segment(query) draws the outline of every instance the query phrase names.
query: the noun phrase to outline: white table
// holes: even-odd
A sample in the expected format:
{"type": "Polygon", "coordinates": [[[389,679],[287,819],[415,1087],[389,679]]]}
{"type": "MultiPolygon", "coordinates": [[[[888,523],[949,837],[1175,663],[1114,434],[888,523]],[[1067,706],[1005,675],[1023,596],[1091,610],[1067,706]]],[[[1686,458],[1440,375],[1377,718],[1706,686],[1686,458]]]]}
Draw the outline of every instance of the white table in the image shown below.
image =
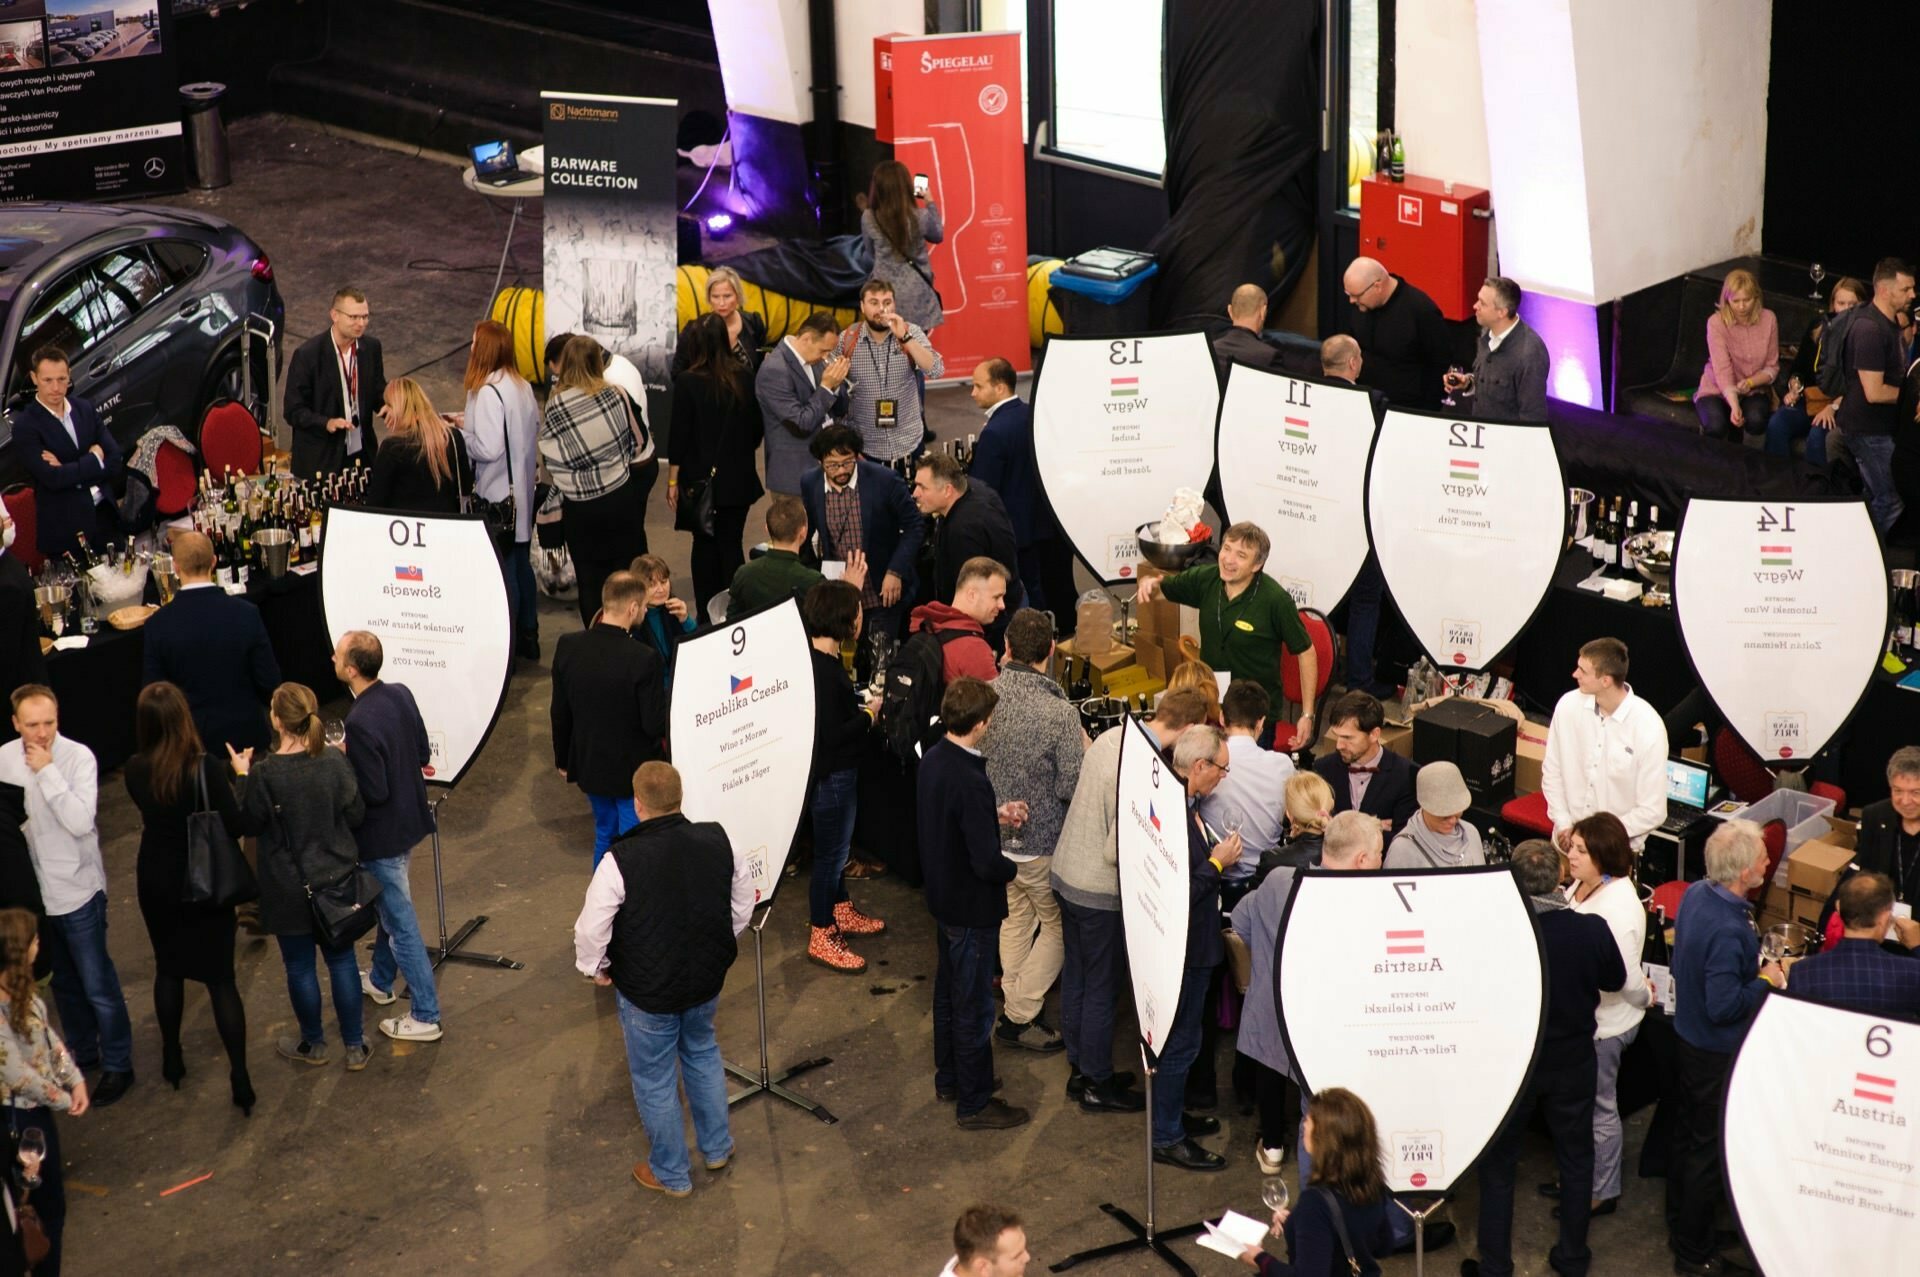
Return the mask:
{"type": "Polygon", "coordinates": [[[544,145],[529,148],[517,155],[517,166],[520,170],[543,175],[504,186],[493,186],[479,182],[471,163],[462,169],[462,182],[466,188],[482,196],[511,202],[512,209],[507,233],[492,289],[489,293],[483,318],[490,316],[493,303],[498,294],[504,274],[504,269],[511,252],[512,240],[526,200],[544,196],[544,145]]]}

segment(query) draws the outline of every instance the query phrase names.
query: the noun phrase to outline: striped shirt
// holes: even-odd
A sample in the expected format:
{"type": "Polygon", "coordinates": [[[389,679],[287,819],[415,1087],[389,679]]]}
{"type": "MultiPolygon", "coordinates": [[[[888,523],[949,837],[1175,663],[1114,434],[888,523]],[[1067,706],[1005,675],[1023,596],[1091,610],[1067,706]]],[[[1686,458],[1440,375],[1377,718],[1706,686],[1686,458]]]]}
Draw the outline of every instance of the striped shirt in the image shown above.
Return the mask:
{"type": "Polygon", "coordinates": [[[610,384],[591,396],[572,388],[557,390],[549,400],[540,429],[539,451],[555,488],[565,500],[585,501],[606,495],[623,486],[630,476],[630,461],[638,445],[628,420],[624,394],[610,384]]]}
{"type": "MultiPolygon", "coordinates": [[[[863,320],[849,327],[839,343],[839,351],[851,358],[849,411],[845,421],[860,432],[867,458],[886,465],[918,450],[924,431],[921,397],[923,391],[912,359],[889,334],[877,339],[863,320]],[[894,425],[885,429],[878,424],[878,404],[888,399],[894,404],[894,425]]],[[[909,323],[906,341],[927,348],[934,360],[924,376],[935,380],[944,374],[944,360],[919,327],[909,323]]]]}
{"type": "MultiPolygon", "coordinates": [[[[837,555],[843,560],[856,550],[864,551],[863,532],[857,483],[857,469],[852,479],[844,488],[838,488],[830,481],[823,483],[826,528],[827,536],[837,555]]],[[[877,573],[870,572],[862,590],[862,605],[870,610],[879,605],[877,573]]]]}

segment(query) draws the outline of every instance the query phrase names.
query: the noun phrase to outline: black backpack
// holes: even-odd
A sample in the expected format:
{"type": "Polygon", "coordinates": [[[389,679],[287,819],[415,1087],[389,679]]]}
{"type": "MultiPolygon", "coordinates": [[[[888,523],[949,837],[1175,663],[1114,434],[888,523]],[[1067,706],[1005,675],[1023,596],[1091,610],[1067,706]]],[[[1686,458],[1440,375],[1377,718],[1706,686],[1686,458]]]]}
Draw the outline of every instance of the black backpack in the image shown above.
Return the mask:
{"type": "Polygon", "coordinates": [[[923,629],[913,634],[894,656],[887,669],[878,722],[886,751],[902,765],[916,764],[921,750],[941,735],[937,722],[945,683],[943,648],[950,642],[963,637],[979,637],[974,631],[961,629],[942,631],[923,629]]]}
{"type": "Polygon", "coordinates": [[[1846,339],[1855,320],[1859,318],[1866,307],[1862,304],[1828,319],[1818,339],[1815,360],[1815,380],[1821,392],[1830,398],[1842,397],[1847,388],[1847,372],[1845,366],[1845,351],[1846,339]]]}

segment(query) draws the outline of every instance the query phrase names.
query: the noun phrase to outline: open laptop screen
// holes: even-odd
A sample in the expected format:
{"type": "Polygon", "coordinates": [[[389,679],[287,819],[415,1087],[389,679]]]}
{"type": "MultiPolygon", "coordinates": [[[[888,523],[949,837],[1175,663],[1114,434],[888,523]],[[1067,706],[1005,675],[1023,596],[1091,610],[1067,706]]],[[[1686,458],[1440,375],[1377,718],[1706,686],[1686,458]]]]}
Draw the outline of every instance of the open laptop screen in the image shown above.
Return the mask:
{"type": "Polygon", "coordinates": [[[476,174],[486,176],[511,171],[517,166],[511,143],[501,140],[474,144],[470,149],[476,174]]]}
{"type": "Polygon", "coordinates": [[[1670,802],[1676,802],[1701,811],[1706,806],[1710,787],[1710,768],[1687,760],[1670,758],[1666,762],[1667,796],[1670,802]]]}

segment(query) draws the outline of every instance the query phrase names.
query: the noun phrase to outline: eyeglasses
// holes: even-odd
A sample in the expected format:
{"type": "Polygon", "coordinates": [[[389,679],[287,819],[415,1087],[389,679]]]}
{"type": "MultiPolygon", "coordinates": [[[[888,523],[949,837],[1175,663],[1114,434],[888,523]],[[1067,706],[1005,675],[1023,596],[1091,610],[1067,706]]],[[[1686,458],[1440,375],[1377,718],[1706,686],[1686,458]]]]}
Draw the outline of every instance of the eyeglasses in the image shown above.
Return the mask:
{"type": "Polygon", "coordinates": [[[850,473],[857,468],[857,459],[851,458],[842,461],[828,460],[822,462],[822,467],[824,471],[831,474],[850,473]]]}
{"type": "Polygon", "coordinates": [[[1231,769],[1229,765],[1222,765],[1210,759],[1200,759],[1198,761],[1212,767],[1223,776],[1229,774],[1231,769]]]}
{"type": "Polygon", "coordinates": [[[1357,302],[1364,297],[1383,281],[1379,279],[1375,279],[1358,291],[1345,294],[1350,302],[1357,302]]]}

